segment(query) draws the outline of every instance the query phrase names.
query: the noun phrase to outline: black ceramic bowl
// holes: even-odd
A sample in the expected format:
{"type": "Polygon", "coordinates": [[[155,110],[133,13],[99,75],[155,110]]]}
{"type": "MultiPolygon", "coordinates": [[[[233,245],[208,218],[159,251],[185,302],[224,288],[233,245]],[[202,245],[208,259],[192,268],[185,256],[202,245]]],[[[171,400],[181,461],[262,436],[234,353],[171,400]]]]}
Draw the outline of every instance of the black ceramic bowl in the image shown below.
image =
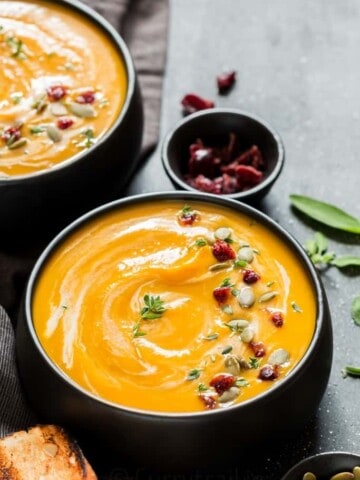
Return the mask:
{"type": "Polygon", "coordinates": [[[228,456],[240,466],[246,455],[247,447],[259,449],[262,442],[268,444],[278,438],[285,438],[301,430],[315,412],[326,388],[332,361],[332,329],[327,300],[316,270],[299,244],[273,220],[251,207],[236,201],[213,195],[189,192],[165,192],[134,196],[105,205],[78,219],[59,234],[47,247],[35,265],[28,284],[17,330],[17,357],[21,380],[29,401],[42,420],[66,426],[101,446],[107,445],[125,459],[132,461],[138,467],[148,466],[168,469],[193,468],[219,462],[228,456]],[[69,235],[88,222],[109,212],[129,207],[129,206],[169,200],[178,200],[186,204],[197,201],[230,208],[235,212],[244,213],[273,232],[288,245],[306,271],[316,299],[317,313],[315,330],[309,347],[297,366],[283,379],[264,393],[254,398],[226,408],[200,412],[179,414],[154,412],[125,407],[101,399],[81,388],[60,370],[46,354],[39,340],[33,324],[32,308],[34,292],[44,267],[57,247],[63,243],[69,235]]]}
{"type": "Polygon", "coordinates": [[[333,451],[335,452],[325,452],[304,459],[289,470],[281,480],[302,480],[305,473],[310,472],[314,474],[317,480],[330,480],[331,476],[341,472],[352,472],[353,467],[360,466],[360,454],[356,454],[345,452],[333,451]]]}
{"type": "Polygon", "coordinates": [[[236,193],[222,194],[220,195],[242,201],[246,203],[252,203],[258,201],[266,195],[278,177],[283,167],[285,156],[283,143],[279,135],[268,123],[252,114],[235,109],[215,108],[201,111],[186,117],[176,125],[172,131],[167,134],[162,146],[162,161],[166,172],[177,188],[192,191],[199,191],[186,181],[186,176],[189,172],[189,146],[194,143],[197,139],[201,139],[206,146],[225,146],[229,141],[229,134],[233,133],[237,136],[242,152],[255,145],[261,150],[265,164],[262,181],[248,189],[236,193]]]}
{"type": "Polygon", "coordinates": [[[27,240],[38,233],[42,234],[52,230],[57,231],[82,213],[104,202],[114,199],[134,171],[141,146],[143,123],[142,102],[135,69],[130,53],[124,41],[111,25],[101,16],[78,0],[49,0],[49,3],[60,4],[84,17],[84,21],[92,23],[100,28],[115,46],[126,70],[128,84],[125,102],[115,122],[96,144],[50,169],[41,171],[28,175],[0,178],[0,222],[2,226],[3,237],[16,236],[16,234],[27,235],[27,240]]]}

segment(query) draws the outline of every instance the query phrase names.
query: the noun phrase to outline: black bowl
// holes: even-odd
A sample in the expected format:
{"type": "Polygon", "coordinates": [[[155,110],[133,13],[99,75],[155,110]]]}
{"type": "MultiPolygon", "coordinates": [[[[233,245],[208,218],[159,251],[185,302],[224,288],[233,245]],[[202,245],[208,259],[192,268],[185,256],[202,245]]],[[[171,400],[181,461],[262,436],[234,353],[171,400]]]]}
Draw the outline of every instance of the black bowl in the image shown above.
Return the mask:
{"type": "Polygon", "coordinates": [[[241,465],[249,447],[258,451],[262,442],[268,444],[278,438],[288,438],[303,428],[315,412],[327,386],[332,360],[332,332],[330,315],[327,300],[316,270],[299,244],[277,223],[253,208],[236,201],[213,195],[189,192],[164,192],[129,197],[101,207],[81,217],[59,234],[47,247],[35,265],[28,284],[24,302],[18,323],[17,338],[17,356],[20,375],[28,400],[43,421],[57,423],[70,428],[82,437],[92,438],[94,443],[104,446],[140,467],[147,466],[172,470],[198,467],[220,462],[223,458],[241,465]],[[107,213],[133,205],[169,199],[179,200],[185,204],[197,201],[227,207],[236,212],[242,212],[274,233],[290,248],[307,273],[317,304],[316,326],[312,340],[304,356],[293,370],[280,382],[259,396],[230,407],[203,412],[178,414],[154,412],[125,407],[103,400],[88,392],[71,380],[55,365],[45,352],[39,340],[33,324],[32,311],[33,294],[44,267],[54,251],[71,234],[86,223],[107,213]]]}
{"type": "Polygon", "coordinates": [[[48,3],[55,2],[81,15],[84,19],[102,30],[114,45],[126,68],[128,84],[125,102],[115,122],[96,144],[50,169],[27,175],[0,178],[0,222],[6,238],[26,235],[27,241],[31,238],[40,236],[49,232],[53,234],[84,212],[116,197],[135,169],[141,146],[143,125],[143,114],[142,101],[135,69],[130,53],[124,41],[111,25],[101,16],[78,0],[50,0],[48,3]]]}
{"type": "Polygon", "coordinates": [[[333,451],[335,452],[324,452],[304,459],[293,467],[283,476],[281,480],[303,480],[303,475],[308,472],[312,472],[316,476],[317,480],[330,480],[331,476],[341,472],[351,472],[353,468],[360,465],[360,454],[356,454],[345,452],[333,451]]]}
{"type": "Polygon", "coordinates": [[[176,187],[191,191],[198,191],[187,183],[185,177],[188,172],[189,146],[199,139],[203,140],[206,145],[226,145],[229,139],[229,134],[233,133],[237,136],[243,151],[254,145],[258,146],[263,156],[265,163],[264,175],[262,181],[256,185],[246,190],[237,193],[221,194],[222,196],[242,201],[246,203],[252,203],[258,201],[266,195],[277,179],[283,167],[285,158],[284,147],[280,136],[268,123],[252,114],[235,109],[215,108],[198,112],[186,117],[176,125],[172,131],[167,134],[162,146],[162,160],[165,171],[176,187]]]}

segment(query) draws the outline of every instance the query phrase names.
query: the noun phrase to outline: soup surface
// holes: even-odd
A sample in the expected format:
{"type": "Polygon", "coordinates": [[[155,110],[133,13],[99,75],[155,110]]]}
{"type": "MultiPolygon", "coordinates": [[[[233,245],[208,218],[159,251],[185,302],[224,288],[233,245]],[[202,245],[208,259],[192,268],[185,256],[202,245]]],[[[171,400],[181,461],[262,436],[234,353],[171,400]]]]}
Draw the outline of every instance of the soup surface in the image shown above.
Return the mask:
{"type": "Polygon", "coordinates": [[[34,326],[41,343],[49,356],[64,373],[85,389],[99,397],[123,405],[152,411],[175,412],[192,412],[225,407],[252,398],[272,387],[289,373],[304,355],[313,336],[316,318],[316,304],[309,278],[289,247],[268,229],[244,215],[221,207],[199,202],[185,206],[178,201],[158,201],[153,203],[135,205],[98,217],[71,234],[55,251],[42,270],[36,283],[32,305],[34,326]]]}
{"type": "Polygon", "coordinates": [[[119,114],[125,100],[127,88],[127,76],[125,67],[116,47],[101,29],[73,10],[54,3],[38,1],[15,1],[1,0],[0,5],[0,55],[2,67],[0,71],[0,177],[25,175],[50,168],[92,146],[111,126],[119,114]]]}

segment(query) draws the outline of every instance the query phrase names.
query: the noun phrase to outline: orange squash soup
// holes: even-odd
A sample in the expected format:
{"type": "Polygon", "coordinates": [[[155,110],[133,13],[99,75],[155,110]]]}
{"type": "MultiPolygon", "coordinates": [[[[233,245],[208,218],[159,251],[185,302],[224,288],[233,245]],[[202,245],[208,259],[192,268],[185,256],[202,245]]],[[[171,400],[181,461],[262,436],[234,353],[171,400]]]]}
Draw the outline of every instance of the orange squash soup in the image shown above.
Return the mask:
{"type": "Polygon", "coordinates": [[[71,9],[52,2],[40,1],[23,1],[1,0],[0,5],[0,55],[2,67],[0,71],[0,178],[31,174],[43,170],[49,169],[95,144],[109,129],[118,116],[124,103],[127,89],[127,75],[125,66],[115,45],[102,30],[84,16],[71,9]]]}
{"type": "Polygon", "coordinates": [[[97,217],[70,234],[55,250],[41,271],[35,286],[32,307],[34,326],[42,346],[52,361],[73,381],[96,396],[123,406],[163,412],[194,412],[222,408],[247,400],[264,392],[286,377],[303,356],[313,336],[317,312],[313,289],[306,271],[287,244],[262,224],[227,208],[200,202],[187,205],[175,200],[135,204],[97,217]]]}

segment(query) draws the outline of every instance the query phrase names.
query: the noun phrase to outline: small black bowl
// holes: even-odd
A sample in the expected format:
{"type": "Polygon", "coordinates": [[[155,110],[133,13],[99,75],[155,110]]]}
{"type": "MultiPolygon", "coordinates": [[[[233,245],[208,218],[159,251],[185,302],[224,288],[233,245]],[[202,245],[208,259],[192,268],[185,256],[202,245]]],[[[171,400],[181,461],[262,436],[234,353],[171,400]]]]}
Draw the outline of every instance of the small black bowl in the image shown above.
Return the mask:
{"type": "Polygon", "coordinates": [[[345,452],[333,451],[335,452],[324,452],[304,459],[289,470],[282,478],[282,480],[302,480],[305,473],[310,472],[314,474],[318,480],[329,480],[331,476],[341,472],[351,472],[355,466],[360,466],[360,454],[356,454],[345,452]]]}
{"type": "Polygon", "coordinates": [[[285,154],[283,143],[279,135],[268,123],[252,114],[235,109],[215,108],[201,111],[186,117],[176,125],[174,129],[166,136],[162,146],[162,162],[167,174],[177,188],[192,191],[198,191],[186,182],[185,176],[188,171],[189,151],[189,146],[199,139],[203,140],[205,145],[227,145],[230,133],[237,135],[242,150],[245,150],[256,144],[262,153],[266,165],[265,167],[263,180],[252,188],[240,192],[220,195],[247,203],[256,202],[266,195],[278,177],[284,165],[285,154]]]}

